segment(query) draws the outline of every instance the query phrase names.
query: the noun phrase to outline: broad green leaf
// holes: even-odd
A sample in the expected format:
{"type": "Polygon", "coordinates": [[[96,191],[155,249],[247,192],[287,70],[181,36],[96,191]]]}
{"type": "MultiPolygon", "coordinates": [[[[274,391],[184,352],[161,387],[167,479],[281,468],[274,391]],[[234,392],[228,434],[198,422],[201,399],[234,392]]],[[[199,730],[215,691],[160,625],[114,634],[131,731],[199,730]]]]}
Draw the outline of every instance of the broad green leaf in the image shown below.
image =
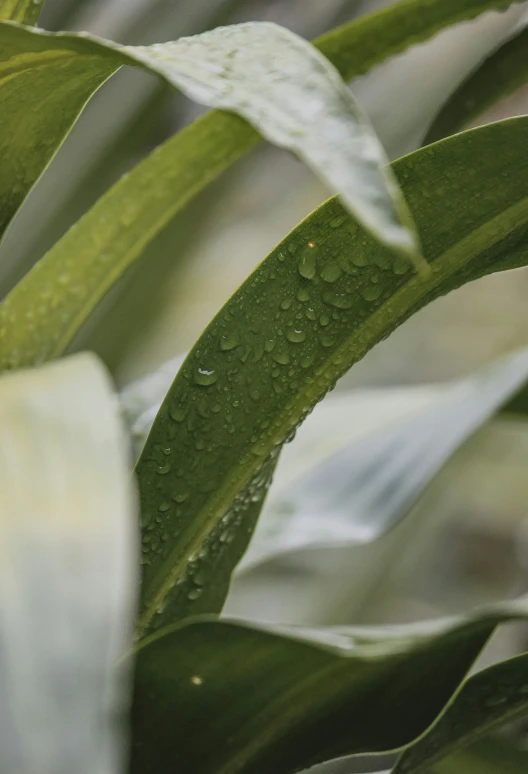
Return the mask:
{"type": "MultiPolygon", "coordinates": [[[[451,384],[432,386],[424,393],[418,389],[399,390],[401,400],[408,391],[408,402],[416,405],[409,417],[352,442],[343,435],[343,426],[350,425],[349,436],[361,423],[361,413],[367,409],[361,394],[337,395],[337,409],[331,417],[332,399],[325,399],[301,428],[294,442],[285,449],[276,479],[281,479],[281,472],[288,462],[287,455],[301,457],[296,466],[296,477],[282,485],[276,480],[242,566],[246,568],[286,552],[313,547],[324,547],[370,542],[398,523],[409,511],[432,480],[456,450],[528,381],[528,350],[524,350],[466,379],[451,384]],[[341,446],[335,446],[322,438],[311,434],[310,426],[320,412],[320,432],[340,440],[341,446]],[[356,415],[348,413],[357,401],[356,415]],[[426,405],[420,411],[420,398],[426,405]]],[[[394,414],[398,409],[398,392],[378,390],[391,403],[394,414]]]]}
{"type": "Polygon", "coordinates": [[[486,737],[490,732],[515,719],[528,714],[528,653],[494,665],[472,676],[465,682],[455,700],[449,705],[444,713],[428,732],[411,747],[404,752],[395,767],[393,774],[416,774],[429,771],[438,761],[442,760],[456,751],[486,737]]]}
{"type": "Polygon", "coordinates": [[[485,61],[478,69],[465,80],[449,99],[435,119],[423,143],[429,144],[458,131],[502,98],[506,96],[525,83],[528,79],[528,28],[525,28],[516,36],[505,44],[485,61]]]}
{"type": "MultiPolygon", "coordinates": [[[[136,220],[146,197],[159,202],[153,217],[143,224],[139,239],[125,240],[121,229],[101,229],[99,209],[75,231],[77,259],[75,278],[78,290],[77,299],[50,319],[47,304],[44,314],[36,313],[41,324],[47,322],[40,338],[25,356],[19,352],[15,361],[22,366],[53,355],[60,342],[70,341],[73,324],[79,327],[107,290],[109,282],[114,282],[141,253],[143,248],[189,199],[258,142],[259,137],[250,127],[232,115],[213,111],[158,150],[172,174],[160,175],[156,156],[152,163],[152,175],[148,167],[114,189],[115,197],[103,200],[112,212],[120,207],[136,220]],[[98,255],[110,255],[114,261],[100,270],[103,276],[88,282],[98,255]],[[116,250],[115,241],[122,241],[122,250],[116,250]],[[94,229],[100,236],[93,244],[94,229]],[[175,186],[174,180],[182,181],[180,187],[175,186]]],[[[0,84],[0,104],[8,106],[0,111],[5,123],[0,122],[2,145],[0,189],[0,236],[61,143],[89,97],[115,70],[118,64],[87,53],[83,57],[47,59],[46,66],[25,70],[0,84]]],[[[485,11],[504,7],[504,0],[406,0],[345,25],[316,39],[315,46],[335,65],[346,80],[365,72],[379,62],[431,36],[450,24],[472,18],[485,11]]],[[[35,54],[34,65],[45,55],[50,39],[29,37],[30,33],[0,25],[0,72],[14,56],[35,54]]],[[[54,283],[57,276],[71,275],[69,242],[67,236],[46,258],[35,285],[54,283]]],[[[26,300],[33,310],[38,309],[33,289],[15,305],[19,332],[26,300]]]]}
{"type": "Polygon", "coordinates": [[[123,667],[116,666],[121,655],[129,648],[136,585],[134,524],[127,450],[112,389],[104,369],[92,355],[79,355],[57,364],[0,378],[0,542],[2,557],[0,564],[0,682],[2,686],[0,736],[0,771],[7,772],[62,774],[69,772],[119,772],[123,741],[116,722],[126,706],[123,667]]]}
{"type": "Polygon", "coordinates": [[[199,621],[165,629],[147,640],[138,651],[132,719],[132,774],[183,769],[198,774],[290,774],[319,762],[346,755],[394,750],[409,744],[427,729],[453,696],[496,623],[527,614],[526,600],[476,612],[464,621],[432,622],[391,628],[339,630],[309,630],[266,627],[254,628],[230,621],[199,621]]]}
{"type": "Polygon", "coordinates": [[[215,612],[208,595],[218,596],[210,567],[229,550],[229,540],[249,528],[243,524],[244,506],[261,498],[269,476],[259,474],[263,461],[274,458],[286,440],[292,438],[298,425],[348,368],[421,306],[469,280],[496,271],[524,265],[528,259],[528,202],[524,188],[527,161],[528,120],[521,117],[453,137],[393,164],[421,232],[426,256],[434,271],[426,281],[411,272],[408,264],[374,242],[346,213],[335,198],[326,203],[294,230],[267,258],[232,297],[202,335],[182,366],[154,423],[138,465],[144,529],[144,589],[140,628],[143,632],[181,618],[192,612],[215,612]]]}
{"type": "Polygon", "coordinates": [[[45,0],[0,0],[0,20],[8,20],[29,25],[36,24],[45,0]]]}
{"type": "Polygon", "coordinates": [[[0,46],[3,38],[26,54],[18,66],[10,57],[5,64],[7,73],[16,76],[21,72],[30,77],[51,62],[64,64],[64,72],[84,66],[83,58],[88,57],[86,68],[92,72],[94,67],[115,69],[122,64],[137,65],[158,74],[196,102],[238,113],[270,141],[297,154],[335,191],[339,192],[346,206],[385,244],[420,263],[419,246],[408,209],[390,170],[381,144],[333,65],[311,45],[295,34],[274,24],[252,22],[220,28],[171,43],[131,47],[84,36],[45,33],[41,31],[3,26],[0,30],[0,46]]]}

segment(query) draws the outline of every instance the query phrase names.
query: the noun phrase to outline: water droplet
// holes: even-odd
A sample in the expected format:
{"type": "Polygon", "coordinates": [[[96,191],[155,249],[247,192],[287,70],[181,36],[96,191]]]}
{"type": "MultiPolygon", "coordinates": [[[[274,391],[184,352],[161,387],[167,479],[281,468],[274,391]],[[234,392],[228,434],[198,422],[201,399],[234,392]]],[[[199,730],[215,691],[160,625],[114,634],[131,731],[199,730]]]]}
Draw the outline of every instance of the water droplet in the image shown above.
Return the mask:
{"type": "Polygon", "coordinates": [[[289,341],[293,343],[300,343],[306,340],[306,335],[304,331],[294,328],[287,330],[286,337],[289,341]]]}
{"type": "Polygon", "coordinates": [[[298,270],[300,275],[306,279],[310,280],[314,278],[316,274],[316,256],[314,252],[309,252],[304,255],[300,258],[298,265],[298,270]]]}
{"type": "Polygon", "coordinates": [[[332,283],[336,282],[341,275],[342,271],[336,262],[331,261],[322,268],[320,273],[321,277],[324,281],[328,283],[332,283]]]}
{"type": "Polygon", "coordinates": [[[397,275],[402,275],[406,273],[410,268],[409,261],[401,257],[397,257],[393,262],[392,268],[394,273],[397,275]]]}
{"type": "Polygon", "coordinates": [[[297,293],[297,300],[303,303],[309,301],[309,295],[306,289],[304,288],[299,288],[298,292],[297,293]]]}
{"type": "Polygon", "coordinates": [[[269,353],[272,352],[275,347],[276,343],[274,339],[268,339],[264,344],[264,348],[265,352],[269,353]]]}
{"type": "Polygon", "coordinates": [[[198,586],[204,586],[208,579],[208,574],[205,568],[202,567],[193,574],[193,582],[198,586]]]}
{"type": "Polygon", "coordinates": [[[362,289],[361,294],[363,298],[367,301],[373,301],[380,297],[381,292],[381,288],[378,284],[378,286],[370,286],[362,289]]]}
{"type": "Polygon", "coordinates": [[[181,504],[187,500],[189,496],[189,492],[184,491],[180,493],[178,493],[173,495],[172,499],[177,503],[181,504]]]}
{"type": "Polygon", "coordinates": [[[163,513],[167,512],[170,508],[170,504],[168,501],[164,501],[158,506],[158,510],[163,513]]]}
{"type": "Polygon", "coordinates": [[[187,411],[185,407],[176,406],[170,408],[169,413],[170,417],[175,421],[179,423],[183,422],[186,416],[187,411]]]}
{"type": "Polygon", "coordinates": [[[157,472],[160,475],[165,475],[170,472],[171,468],[171,463],[168,459],[164,464],[158,467],[157,472]]]}
{"type": "Polygon", "coordinates": [[[194,375],[194,380],[196,384],[203,386],[210,386],[216,383],[218,378],[217,373],[213,370],[208,370],[204,368],[198,368],[194,375]]]}
{"type": "Polygon", "coordinates": [[[292,303],[292,300],[290,299],[286,299],[281,302],[280,307],[283,310],[287,310],[291,307],[292,303]]]}
{"type": "Polygon", "coordinates": [[[189,591],[188,595],[188,599],[192,601],[198,599],[202,593],[202,589],[200,588],[196,588],[189,591]]]}
{"type": "Polygon", "coordinates": [[[289,352],[286,350],[276,352],[273,356],[273,360],[279,364],[283,365],[287,365],[291,360],[289,352]]]}
{"type": "Polygon", "coordinates": [[[257,401],[259,400],[261,396],[260,392],[256,389],[252,389],[249,394],[252,399],[252,400],[257,401]]]}
{"type": "Polygon", "coordinates": [[[310,367],[313,363],[315,359],[315,353],[311,353],[303,357],[300,362],[302,368],[306,368],[310,367]]]}
{"type": "Polygon", "coordinates": [[[352,263],[357,267],[365,267],[370,263],[370,259],[364,254],[359,253],[352,256],[352,263]]]}
{"type": "Polygon", "coordinates": [[[235,335],[231,334],[223,334],[220,339],[219,344],[221,351],[229,351],[237,347],[239,343],[238,339],[235,335]]]}
{"type": "Polygon", "coordinates": [[[334,345],[336,341],[336,339],[334,336],[325,334],[320,337],[320,341],[323,347],[330,347],[334,345]]]}
{"type": "Polygon", "coordinates": [[[353,305],[353,301],[352,297],[344,293],[340,293],[332,291],[328,291],[323,294],[323,300],[328,304],[336,308],[341,309],[350,309],[353,305]]]}
{"type": "Polygon", "coordinates": [[[321,326],[325,327],[329,324],[330,320],[329,316],[327,314],[323,313],[319,318],[319,322],[321,326]]]}

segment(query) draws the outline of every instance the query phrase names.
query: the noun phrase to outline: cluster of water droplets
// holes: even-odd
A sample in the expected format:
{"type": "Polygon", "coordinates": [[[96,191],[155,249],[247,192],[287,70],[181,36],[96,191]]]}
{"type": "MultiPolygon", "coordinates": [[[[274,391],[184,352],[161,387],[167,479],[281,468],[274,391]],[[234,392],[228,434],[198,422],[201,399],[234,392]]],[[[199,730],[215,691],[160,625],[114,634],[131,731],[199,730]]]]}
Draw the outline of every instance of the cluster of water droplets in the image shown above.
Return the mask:
{"type": "Polygon", "coordinates": [[[296,428],[349,364],[364,353],[358,345],[351,357],[344,347],[351,332],[393,292],[395,283],[411,270],[407,261],[359,240],[357,230],[345,213],[339,213],[329,221],[331,229],[302,243],[295,236],[279,247],[250,278],[213,321],[185,363],[149,439],[141,465],[148,470],[148,495],[143,501],[157,506],[146,514],[143,535],[143,560],[147,572],[166,559],[183,531],[187,536],[194,520],[208,510],[216,492],[241,470],[257,471],[251,485],[237,498],[213,529],[201,549],[208,553],[194,557],[180,582],[190,601],[200,598],[203,589],[204,565],[211,562],[214,551],[234,540],[251,503],[261,500],[269,481],[269,475],[258,476],[285,441],[293,439],[296,428]]]}

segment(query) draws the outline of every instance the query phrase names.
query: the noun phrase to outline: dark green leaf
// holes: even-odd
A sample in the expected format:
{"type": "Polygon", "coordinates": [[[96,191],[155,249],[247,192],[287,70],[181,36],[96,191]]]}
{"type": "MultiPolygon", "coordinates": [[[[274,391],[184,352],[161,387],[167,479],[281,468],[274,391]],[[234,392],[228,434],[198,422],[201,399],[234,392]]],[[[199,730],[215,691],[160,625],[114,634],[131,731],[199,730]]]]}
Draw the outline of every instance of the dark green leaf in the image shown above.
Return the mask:
{"type": "Polygon", "coordinates": [[[469,749],[456,753],[440,763],[436,765],[432,774],[525,774],[528,770],[528,751],[514,747],[513,745],[498,739],[487,739],[474,745],[469,749]]]}
{"type": "Polygon", "coordinates": [[[467,680],[457,696],[437,722],[419,741],[403,753],[394,770],[394,774],[417,774],[428,771],[437,761],[442,760],[453,752],[487,736],[491,731],[512,720],[528,713],[528,654],[524,654],[483,670],[467,680]]]}
{"type": "Polygon", "coordinates": [[[28,25],[36,24],[45,0],[0,0],[0,20],[9,20],[28,25]]]}
{"type": "Polygon", "coordinates": [[[449,99],[435,119],[423,143],[429,144],[458,131],[503,97],[509,94],[528,80],[528,29],[523,29],[518,35],[504,45],[484,62],[478,69],[465,80],[449,99]]]}
{"type": "Polygon", "coordinates": [[[263,461],[274,456],[307,414],[349,367],[419,308],[444,293],[484,274],[524,265],[528,259],[528,202],[524,184],[527,168],[528,119],[520,118],[475,130],[417,152],[393,164],[422,235],[426,255],[434,270],[426,281],[413,274],[407,264],[379,246],[348,216],[335,198],[323,205],[286,238],[233,296],[202,335],[179,372],[155,422],[138,465],[144,527],[144,591],[140,630],[146,631],[196,612],[216,611],[207,598],[215,586],[209,568],[219,553],[226,552],[241,520],[245,504],[259,498],[268,477],[258,478],[263,461]]]}
{"type": "Polygon", "coordinates": [[[253,628],[229,621],[196,621],[182,627],[170,627],[146,641],[138,653],[133,718],[132,774],[185,771],[201,774],[290,774],[321,761],[352,754],[393,750],[408,744],[427,729],[453,695],[496,623],[526,614],[526,600],[474,614],[464,622],[438,622],[375,630],[317,631],[253,628]]]}

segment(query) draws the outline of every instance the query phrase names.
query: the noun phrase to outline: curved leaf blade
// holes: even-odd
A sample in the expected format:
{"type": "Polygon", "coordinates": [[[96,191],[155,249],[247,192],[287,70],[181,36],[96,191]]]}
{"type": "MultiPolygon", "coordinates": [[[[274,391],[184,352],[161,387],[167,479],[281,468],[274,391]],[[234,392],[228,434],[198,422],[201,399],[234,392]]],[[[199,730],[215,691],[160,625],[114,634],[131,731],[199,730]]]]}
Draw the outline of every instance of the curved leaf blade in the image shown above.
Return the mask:
{"type": "Polygon", "coordinates": [[[505,44],[491,56],[471,75],[461,85],[448,100],[433,122],[424,140],[424,146],[458,131],[502,98],[506,96],[528,81],[528,65],[526,53],[528,49],[528,28],[525,28],[516,36],[505,44]]]}
{"type": "Polygon", "coordinates": [[[450,700],[497,622],[526,616],[526,600],[472,614],[466,621],[432,622],[384,629],[320,630],[257,628],[230,621],[195,621],[181,627],[169,627],[146,641],[138,651],[132,719],[133,739],[131,774],[184,768],[199,774],[264,774],[289,774],[333,758],[367,752],[383,752],[404,747],[426,730],[450,700]]]}
{"type": "Polygon", "coordinates": [[[35,75],[36,70],[59,57],[68,59],[66,71],[79,65],[79,58],[88,53],[90,60],[98,56],[102,66],[113,68],[123,64],[138,65],[159,75],[192,99],[202,104],[234,112],[244,118],[268,140],[297,154],[332,189],[338,192],[351,212],[385,244],[413,259],[419,266],[421,259],[418,242],[410,214],[391,171],[386,168],[387,158],[372,128],[331,63],[311,45],[295,34],[274,24],[265,22],[250,22],[221,28],[173,42],[148,46],[124,46],[85,35],[45,33],[36,29],[11,28],[14,38],[25,39],[26,49],[32,50],[31,59],[17,66],[11,59],[8,63],[9,74],[21,69],[35,75]],[[41,51],[37,58],[35,46],[41,51]],[[48,50],[41,50],[47,42],[48,50]]]}
{"type": "MultiPolygon", "coordinates": [[[[0,84],[0,100],[8,103],[9,108],[0,113],[10,119],[4,126],[0,120],[0,133],[3,138],[2,175],[0,179],[0,236],[53,156],[89,98],[116,69],[117,64],[99,62],[99,72],[92,58],[80,65],[80,72],[64,69],[64,62],[48,62],[42,84],[33,79],[28,92],[28,103],[22,99],[20,89],[16,100],[10,93],[10,84],[0,84]],[[41,99],[51,79],[53,84],[55,99],[41,99]],[[38,104],[38,120],[27,124],[27,116],[36,114],[28,109],[38,104]]],[[[412,45],[427,39],[446,26],[474,17],[485,11],[504,7],[503,0],[407,0],[347,24],[316,39],[313,44],[337,67],[345,81],[363,73],[374,65],[412,45]]],[[[189,170],[184,160],[181,174],[186,176],[193,196],[224,169],[216,157],[218,147],[229,165],[258,143],[258,136],[248,125],[242,124],[233,116],[214,111],[194,125],[196,134],[191,145],[201,143],[201,163],[189,170]]],[[[28,49],[16,43],[12,29],[0,24],[0,60],[5,66],[8,59],[28,49]]],[[[91,291],[89,303],[81,298],[78,303],[92,310],[107,290],[102,281],[91,291]]],[[[67,256],[54,254],[58,271],[52,277],[67,271],[67,256]]],[[[87,264],[79,265],[79,274],[88,274],[87,264]]],[[[129,264],[119,256],[122,272],[129,264]]],[[[169,166],[176,164],[168,152],[169,166]]],[[[105,246],[103,252],[113,249],[111,244],[105,246]]],[[[138,250],[130,260],[134,260],[140,255],[138,250]]],[[[154,235],[153,227],[149,232],[150,240],[154,235]]],[[[167,206],[171,213],[178,210],[167,206]]],[[[29,357],[24,362],[29,365],[31,361],[29,357]]]]}
{"type": "Polygon", "coordinates": [[[0,681],[2,685],[2,722],[0,726],[0,769],[4,771],[41,772],[98,771],[118,772],[123,740],[115,722],[126,706],[122,669],[115,664],[130,644],[135,593],[133,506],[125,441],[114,396],[105,371],[94,356],[82,355],[36,370],[3,376],[0,380],[0,537],[2,557],[0,564],[0,638],[0,681]]]}
{"type": "Polygon", "coordinates": [[[244,506],[261,496],[268,477],[258,478],[263,461],[273,458],[313,407],[351,365],[421,306],[467,281],[492,272],[524,265],[528,258],[528,201],[524,188],[528,120],[521,117],[454,137],[393,164],[415,217],[433,273],[427,281],[409,273],[409,266],[372,241],[333,199],[317,210],[280,244],[228,302],[201,336],[180,370],[154,424],[137,467],[144,520],[144,587],[140,630],[144,632],[196,612],[212,612],[218,609],[209,604],[208,595],[213,590],[208,568],[216,552],[243,521],[244,506]]]}
{"type": "Polygon", "coordinates": [[[511,721],[528,714],[528,654],[524,654],[494,665],[474,675],[467,680],[454,700],[428,732],[413,745],[404,751],[393,770],[393,774],[416,774],[429,771],[434,764],[460,749],[484,738],[491,732],[511,721]]]}
{"type": "MultiPolygon", "coordinates": [[[[288,552],[308,548],[350,545],[372,542],[404,518],[436,475],[456,450],[506,403],[528,380],[528,350],[524,350],[453,384],[431,386],[423,397],[426,407],[378,432],[343,446],[312,466],[309,458],[293,483],[269,498],[241,568],[246,569],[288,552]]],[[[353,408],[355,393],[341,400],[343,410],[335,415],[334,422],[346,422],[346,404],[353,408]]],[[[418,401],[421,393],[412,389],[399,392],[409,392],[409,402],[418,401]]],[[[311,416],[299,431],[301,438],[311,421],[311,416]]],[[[328,419],[325,424],[326,432],[332,434],[334,430],[328,419]]],[[[394,390],[380,391],[389,393],[387,400],[394,401],[394,390]]],[[[281,466],[286,463],[287,448],[281,458],[281,466]]],[[[290,448],[294,455],[299,436],[290,448]]],[[[321,404],[323,415],[328,398],[321,404]]]]}
{"type": "Polygon", "coordinates": [[[9,20],[28,25],[36,24],[45,0],[0,0],[0,21],[9,20]]]}

